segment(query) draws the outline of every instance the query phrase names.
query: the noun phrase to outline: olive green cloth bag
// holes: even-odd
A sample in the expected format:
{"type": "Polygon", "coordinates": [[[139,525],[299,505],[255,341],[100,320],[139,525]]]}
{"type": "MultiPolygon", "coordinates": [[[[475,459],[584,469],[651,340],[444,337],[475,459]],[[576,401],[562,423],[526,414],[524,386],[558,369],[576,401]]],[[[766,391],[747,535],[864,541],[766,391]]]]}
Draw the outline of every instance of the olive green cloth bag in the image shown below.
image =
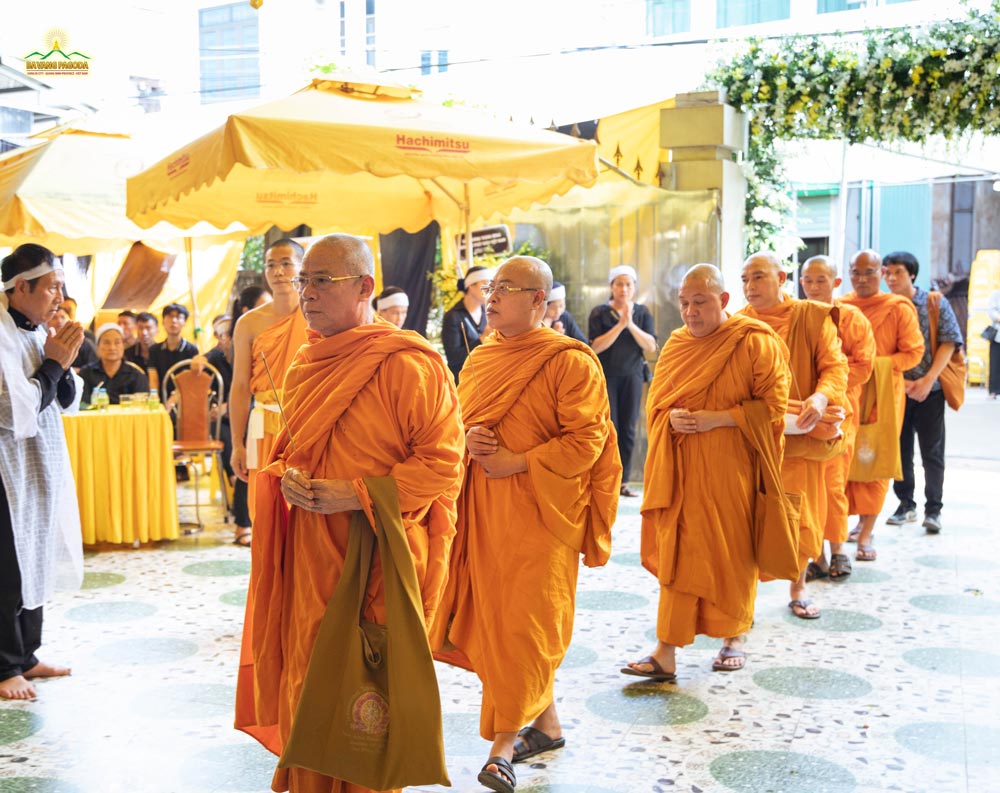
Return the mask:
{"type": "Polygon", "coordinates": [[[389,476],[364,479],[373,501],[386,604],[386,626],[368,622],[361,618],[376,538],[363,511],[354,512],[342,576],[330,600],[319,629],[288,740],[278,767],[297,766],[379,791],[416,785],[450,784],[445,767],[439,692],[427,635],[417,574],[402,523],[395,480],[389,476]]]}

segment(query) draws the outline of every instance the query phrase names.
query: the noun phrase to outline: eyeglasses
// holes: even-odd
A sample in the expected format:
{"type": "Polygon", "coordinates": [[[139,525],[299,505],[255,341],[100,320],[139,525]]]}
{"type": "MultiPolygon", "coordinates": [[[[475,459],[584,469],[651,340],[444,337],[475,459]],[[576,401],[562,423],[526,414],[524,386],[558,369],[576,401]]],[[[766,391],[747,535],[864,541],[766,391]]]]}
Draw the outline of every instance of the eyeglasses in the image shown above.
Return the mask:
{"type": "Polygon", "coordinates": [[[879,275],[881,271],[879,270],[872,270],[860,271],[851,269],[848,274],[853,278],[870,278],[875,277],[879,275]]]}
{"type": "Polygon", "coordinates": [[[314,275],[310,276],[296,276],[289,281],[298,292],[304,291],[307,286],[311,286],[318,291],[325,291],[335,282],[363,278],[363,275],[332,276],[324,275],[314,275]]]}
{"type": "Polygon", "coordinates": [[[495,294],[502,297],[512,293],[542,291],[540,288],[532,287],[512,287],[506,284],[493,284],[492,282],[483,285],[481,289],[484,296],[489,297],[495,294]]]}

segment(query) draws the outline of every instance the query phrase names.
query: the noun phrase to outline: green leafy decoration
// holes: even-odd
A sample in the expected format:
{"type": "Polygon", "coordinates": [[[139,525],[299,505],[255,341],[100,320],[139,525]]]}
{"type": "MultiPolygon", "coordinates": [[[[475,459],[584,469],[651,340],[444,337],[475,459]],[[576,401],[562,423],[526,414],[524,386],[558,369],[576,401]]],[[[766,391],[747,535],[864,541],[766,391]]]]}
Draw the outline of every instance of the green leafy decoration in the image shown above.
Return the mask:
{"type": "Polygon", "coordinates": [[[1000,0],[994,0],[987,11],[970,10],[963,20],[934,22],[922,28],[879,29],[849,36],[798,36],[776,41],[749,40],[733,60],[719,64],[708,77],[711,84],[726,90],[728,101],[750,117],[750,134],[745,171],[748,181],[746,220],[748,252],[771,246],[787,226],[792,206],[790,188],[774,145],[777,140],[829,139],[860,143],[922,142],[932,135],[954,140],[972,132],[1000,134],[1000,0]]]}

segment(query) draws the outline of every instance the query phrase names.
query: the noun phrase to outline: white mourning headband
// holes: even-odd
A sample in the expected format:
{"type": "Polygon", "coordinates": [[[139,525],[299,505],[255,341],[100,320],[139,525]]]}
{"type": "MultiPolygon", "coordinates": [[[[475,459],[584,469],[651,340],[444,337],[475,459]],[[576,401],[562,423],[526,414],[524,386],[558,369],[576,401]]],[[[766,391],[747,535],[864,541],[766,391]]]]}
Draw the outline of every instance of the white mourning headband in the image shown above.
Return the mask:
{"type": "Polygon", "coordinates": [[[394,307],[409,307],[408,295],[404,292],[399,292],[377,299],[377,308],[380,312],[386,309],[394,307]]]}
{"type": "Polygon", "coordinates": [[[467,274],[464,279],[464,285],[467,287],[480,282],[489,281],[493,280],[494,272],[492,269],[486,268],[488,269],[479,270],[467,274]]]}
{"type": "Polygon", "coordinates": [[[559,300],[565,301],[566,297],[566,289],[564,285],[559,285],[551,289],[548,296],[547,301],[551,302],[559,300]]]}
{"type": "Polygon", "coordinates": [[[618,276],[627,275],[637,284],[638,279],[636,270],[632,266],[626,265],[621,265],[610,269],[608,281],[611,284],[618,276]]]}
{"type": "Polygon", "coordinates": [[[7,281],[3,281],[3,291],[11,290],[19,280],[23,280],[30,281],[52,272],[63,272],[63,268],[57,264],[52,264],[44,262],[24,272],[17,274],[7,281]]]}

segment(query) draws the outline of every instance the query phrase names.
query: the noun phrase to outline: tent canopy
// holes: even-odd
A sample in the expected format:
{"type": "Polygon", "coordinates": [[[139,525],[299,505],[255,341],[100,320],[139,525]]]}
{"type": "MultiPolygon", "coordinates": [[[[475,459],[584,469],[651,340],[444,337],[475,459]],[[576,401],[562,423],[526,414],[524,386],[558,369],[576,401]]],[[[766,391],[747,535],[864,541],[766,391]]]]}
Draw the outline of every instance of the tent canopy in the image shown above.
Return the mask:
{"type": "Polygon", "coordinates": [[[127,218],[125,212],[125,183],[127,176],[141,169],[150,159],[150,143],[127,132],[98,132],[79,126],[69,126],[47,134],[35,145],[0,155],[0,246],[12,247],[25,242],[41,243],[58,254],[70,252],[79,256],[130,245],[134,241],[143,240],[152,246],[177,252],[183,249],[182,236],[211,236],[213,245],[229,239],[242,239],[247,233],[229,219],[216,228],[204,223],[194,224],[184,232],[168,223],[158,223],[150,228],[141,228],[127,218]]]}
{"type": "Polygon", "coordinates": [[[128,180],[128,215],[143,227],[165,220],[185,229],[202,220],[219,226],[236,219],[257,233],[275,225],[285,229],[304,223],[313,227],[366,233],[419,230],[433,220],[455,227],[468,220],[487,216],[500,209],[522,206],[565,192],[576,184],[591,185],[598,176],[596,145],[543,129],[515,126],[476,112],[421,99],[412,88],[319,79],[295,94],[228,117],[226,124],[194,141],[128,180]]]}

